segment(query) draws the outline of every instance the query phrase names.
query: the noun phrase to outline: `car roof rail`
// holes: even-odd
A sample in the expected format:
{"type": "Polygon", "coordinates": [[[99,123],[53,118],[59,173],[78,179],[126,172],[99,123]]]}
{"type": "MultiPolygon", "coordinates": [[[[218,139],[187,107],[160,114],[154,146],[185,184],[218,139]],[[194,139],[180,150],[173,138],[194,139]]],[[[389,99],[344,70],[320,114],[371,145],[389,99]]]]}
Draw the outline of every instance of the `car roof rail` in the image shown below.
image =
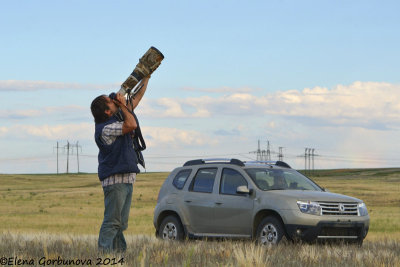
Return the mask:
{"type": "Polygon", "coordinates": [[[281,161],[276,161],[276,164],[275,165],[288,168],[291,168],[291,166],[285,162],[281,161]]]}
{"type": "Polygon", "coordinates": [[[290,165],[285,162],[281,161],[245,161],[246,164],[261,164],[270,165],[274,165],[287,168],[291,168],[290,165]]]}
{"type": "Polygon", "coordinates": [[[239,166],[245,166],[245,165],[241,160],[232,158],[233,159],[225,158],[210,158],[206,159],[198,159],[192,160],[185,162],[183,166],[188,166],[206,164],[221,163],[238,165],[239,166]]]}

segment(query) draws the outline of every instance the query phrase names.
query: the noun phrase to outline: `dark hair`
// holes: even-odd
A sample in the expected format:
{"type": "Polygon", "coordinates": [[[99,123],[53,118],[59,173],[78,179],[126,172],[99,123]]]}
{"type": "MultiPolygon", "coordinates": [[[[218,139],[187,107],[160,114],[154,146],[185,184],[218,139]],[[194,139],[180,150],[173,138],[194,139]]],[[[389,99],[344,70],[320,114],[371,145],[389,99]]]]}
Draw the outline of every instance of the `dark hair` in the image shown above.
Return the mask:
{"type": "Polygon", "coordinates": [[[108,105],[107,104],[106,95],[100,95],[93,100],[91,104],[91,111],[94,118],[95,123],[101,123],[107,121],[109,118],[109,116],[104,112],[109,109],[108,105]]]}

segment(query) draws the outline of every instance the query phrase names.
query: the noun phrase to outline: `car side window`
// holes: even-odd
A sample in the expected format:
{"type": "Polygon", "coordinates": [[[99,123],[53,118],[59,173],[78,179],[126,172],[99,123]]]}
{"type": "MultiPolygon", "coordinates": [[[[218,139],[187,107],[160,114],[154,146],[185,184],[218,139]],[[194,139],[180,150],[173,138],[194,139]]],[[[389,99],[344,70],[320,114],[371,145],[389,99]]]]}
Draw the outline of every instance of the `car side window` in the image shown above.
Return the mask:
{"type": "Polygon", "coordinates": [[[245,178],[237,171],[232,169],[226,168],[224,168],[222,172],[221,180],[220,185],[220,194],[239,195],[237,192],[237,187],[245,185],[245,186],[249,186],[245,178]]]}
{"type": "Polygon", "coordinates": [[[213,189],[214,182],[217,171],[217,168],[204,168],[198,170],[194,178],[190,188],[190,191],[199,192],[212,193],[213,189]]]}
{"type": "Polygon", "coordinates": [[[175,177],[173,181],[173,185],[178,189],[181,190],[184,186],[188,177],[190,176],[191,172],[190,168],[185,170],[181,170],[175,177]]]}

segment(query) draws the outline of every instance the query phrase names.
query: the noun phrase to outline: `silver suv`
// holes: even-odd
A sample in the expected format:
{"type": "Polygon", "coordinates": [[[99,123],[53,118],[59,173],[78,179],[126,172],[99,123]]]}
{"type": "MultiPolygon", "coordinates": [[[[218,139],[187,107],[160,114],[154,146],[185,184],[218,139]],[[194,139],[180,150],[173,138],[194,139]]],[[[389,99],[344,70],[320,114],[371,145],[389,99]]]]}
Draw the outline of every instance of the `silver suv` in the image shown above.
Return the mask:
{"type": "Polygon", "coordinates": [[[352,241],[361,244],[369,229],[369,217],[366,206],[362,200],[348,196],[328,192],[311,180],[281,161],[273,162],[243,162],[237,159],[200,159],[186,162],[183,166],[173,170],[163,184],[159,193],[153,221],[158,237],[169,240],[181,240],[185,238],[202,237],[251,238],[262,244],[277,244],[284,236],[289,240],[302,240],[306,241],[339,239],[352,241]]]}

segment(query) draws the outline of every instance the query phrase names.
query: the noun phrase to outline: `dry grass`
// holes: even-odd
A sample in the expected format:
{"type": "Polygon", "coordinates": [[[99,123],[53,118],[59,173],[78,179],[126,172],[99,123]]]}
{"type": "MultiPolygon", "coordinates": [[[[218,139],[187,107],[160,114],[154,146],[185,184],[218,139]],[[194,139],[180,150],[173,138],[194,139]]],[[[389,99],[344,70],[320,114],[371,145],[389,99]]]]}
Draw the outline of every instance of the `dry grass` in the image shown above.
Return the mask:
{"type": "MultiPolygon", "coordinates": [[[[264,247],[256,245],[249,241],[226,241],[222,242],[210,241],[187,241],[179,243],[171,243],[158,240],[153,237],[145,236],[127,236],[128,250],[123,254],[102,254],[97,251],[96,244],[96,236],[78,236],[41,234],[27,235],[20,235],[5,233],[0,236],[0,249],[2,256],[24,259],[33,259],[37,264],[43,256],[48,260],[60,258],[66,260],[91,260],[94,266],[98,258],[107,259],[115,259],[115,263],[123,258],[124,263],[115,266],[244,266],[368,266],[400,266],[400,242],[384,239],[373,242],[365,242],[361,248],[357,246],[344,244],[334,245],[284,244],[274,247],[264,247]]],[[[61,266],[56,263],[52,266],[61,266]]]]}

